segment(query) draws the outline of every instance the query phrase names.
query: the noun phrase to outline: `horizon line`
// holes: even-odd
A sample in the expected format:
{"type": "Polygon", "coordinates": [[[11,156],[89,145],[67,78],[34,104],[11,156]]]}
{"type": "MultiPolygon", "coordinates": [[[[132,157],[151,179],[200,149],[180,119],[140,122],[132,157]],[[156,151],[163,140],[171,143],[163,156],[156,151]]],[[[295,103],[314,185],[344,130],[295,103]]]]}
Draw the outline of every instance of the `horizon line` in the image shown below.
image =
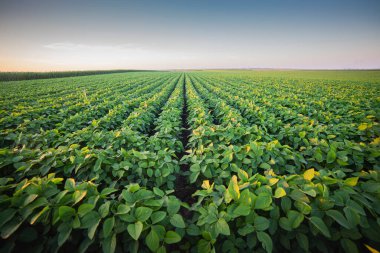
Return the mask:
{"type": "Polygon", "coordinates": [[[118,68],[114,69],[83,69],[61,70],[53,70],[31,71],[4,71],[0,70],[0,73],[39,73],[60,72],[73,72],[92,71],[96,72],[97,71],[166,71],[199,70],[271,70],[298,71],[296,70],[303,71],[380,71],[380,67],[374,68],[281,68],[259,67],[244,67],[240,68],[178,68],[156,69],[133,69],[135,68],[127,69],[118,68]]]}

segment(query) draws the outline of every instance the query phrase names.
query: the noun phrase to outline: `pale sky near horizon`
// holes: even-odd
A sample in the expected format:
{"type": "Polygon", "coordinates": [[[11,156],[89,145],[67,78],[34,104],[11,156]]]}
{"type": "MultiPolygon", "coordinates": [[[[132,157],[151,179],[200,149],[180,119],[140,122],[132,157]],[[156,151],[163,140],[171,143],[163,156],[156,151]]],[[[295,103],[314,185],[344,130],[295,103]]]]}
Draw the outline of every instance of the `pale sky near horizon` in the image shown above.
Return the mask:
{"type": "Polygon", "coordinates": [[[105,69],[173,69],[196,68],[296,68],[313,69],[380,68],[380,0],[322,0],[318,1],[286,0],[251,1],[245,0],[226,1],[222,0],[165,0],[161,1],[147,0],[132,1],[110,0],[75,1],[21,0],[6,1],[0,0],[0,71],[43,71],[105,69]]]}

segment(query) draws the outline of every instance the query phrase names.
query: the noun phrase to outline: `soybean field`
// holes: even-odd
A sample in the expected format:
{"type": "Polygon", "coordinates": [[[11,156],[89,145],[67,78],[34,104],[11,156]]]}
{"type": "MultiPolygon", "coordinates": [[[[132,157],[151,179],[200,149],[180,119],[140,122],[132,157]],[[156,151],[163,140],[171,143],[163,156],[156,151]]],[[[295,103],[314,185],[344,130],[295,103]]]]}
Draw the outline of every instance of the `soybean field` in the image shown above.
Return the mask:
{"type": "Polygon", "coordinates": [[[209,252],[379,252],[380,248],[380,77],[377,71],[349,74],[330,72],[316,74],[301,71],[292,76],[287,71],[225,71],[130,72],[47,79],[0,82],[0,248],[1,252],[209,252]]]}

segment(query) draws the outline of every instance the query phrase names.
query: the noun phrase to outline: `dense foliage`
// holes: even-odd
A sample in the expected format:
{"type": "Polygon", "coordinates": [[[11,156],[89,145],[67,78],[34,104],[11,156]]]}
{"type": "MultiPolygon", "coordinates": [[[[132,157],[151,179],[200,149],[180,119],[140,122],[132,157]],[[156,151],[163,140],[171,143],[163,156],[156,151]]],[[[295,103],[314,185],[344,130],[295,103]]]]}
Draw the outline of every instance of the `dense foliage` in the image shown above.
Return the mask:
{"type": "Polygon", "coordinates": [[[67,71],[45,72],[0,72],[0,81],[9,81],[38,79],[42,79],[57,78],[66,77],[85,76],[89,75],[108,74],[118,73],[133,72],[140,72],[144,70],[86,70],[88,71],[82,70],[84,71],[67,71]]]}
{"type": "Polygon", "coordinates": [[[0,83],[0,252],[99,252],[290,252],[362,252],[380,250],[380,167],[379,82],[282,77],[278,74],[270,76],[249,71],[229,72],[136,72],[80,77],[0,83]]]}

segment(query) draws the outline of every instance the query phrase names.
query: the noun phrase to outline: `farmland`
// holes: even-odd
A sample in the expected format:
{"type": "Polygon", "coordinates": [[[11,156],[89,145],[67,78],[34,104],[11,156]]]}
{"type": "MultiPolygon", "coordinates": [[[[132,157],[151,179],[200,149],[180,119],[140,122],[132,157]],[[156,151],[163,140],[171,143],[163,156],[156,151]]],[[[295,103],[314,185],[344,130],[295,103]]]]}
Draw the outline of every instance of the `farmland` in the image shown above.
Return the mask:
{"type": "Polygon", "coordinates": [[[378,71],[305,72],[267,71],[194,71],[190,72],[135,72],[50,79],[0,82],[0,247],[3,252],[127,252],[368,252],[369,248],[380,249],[380,113],[380,76],[378,71]]]}

